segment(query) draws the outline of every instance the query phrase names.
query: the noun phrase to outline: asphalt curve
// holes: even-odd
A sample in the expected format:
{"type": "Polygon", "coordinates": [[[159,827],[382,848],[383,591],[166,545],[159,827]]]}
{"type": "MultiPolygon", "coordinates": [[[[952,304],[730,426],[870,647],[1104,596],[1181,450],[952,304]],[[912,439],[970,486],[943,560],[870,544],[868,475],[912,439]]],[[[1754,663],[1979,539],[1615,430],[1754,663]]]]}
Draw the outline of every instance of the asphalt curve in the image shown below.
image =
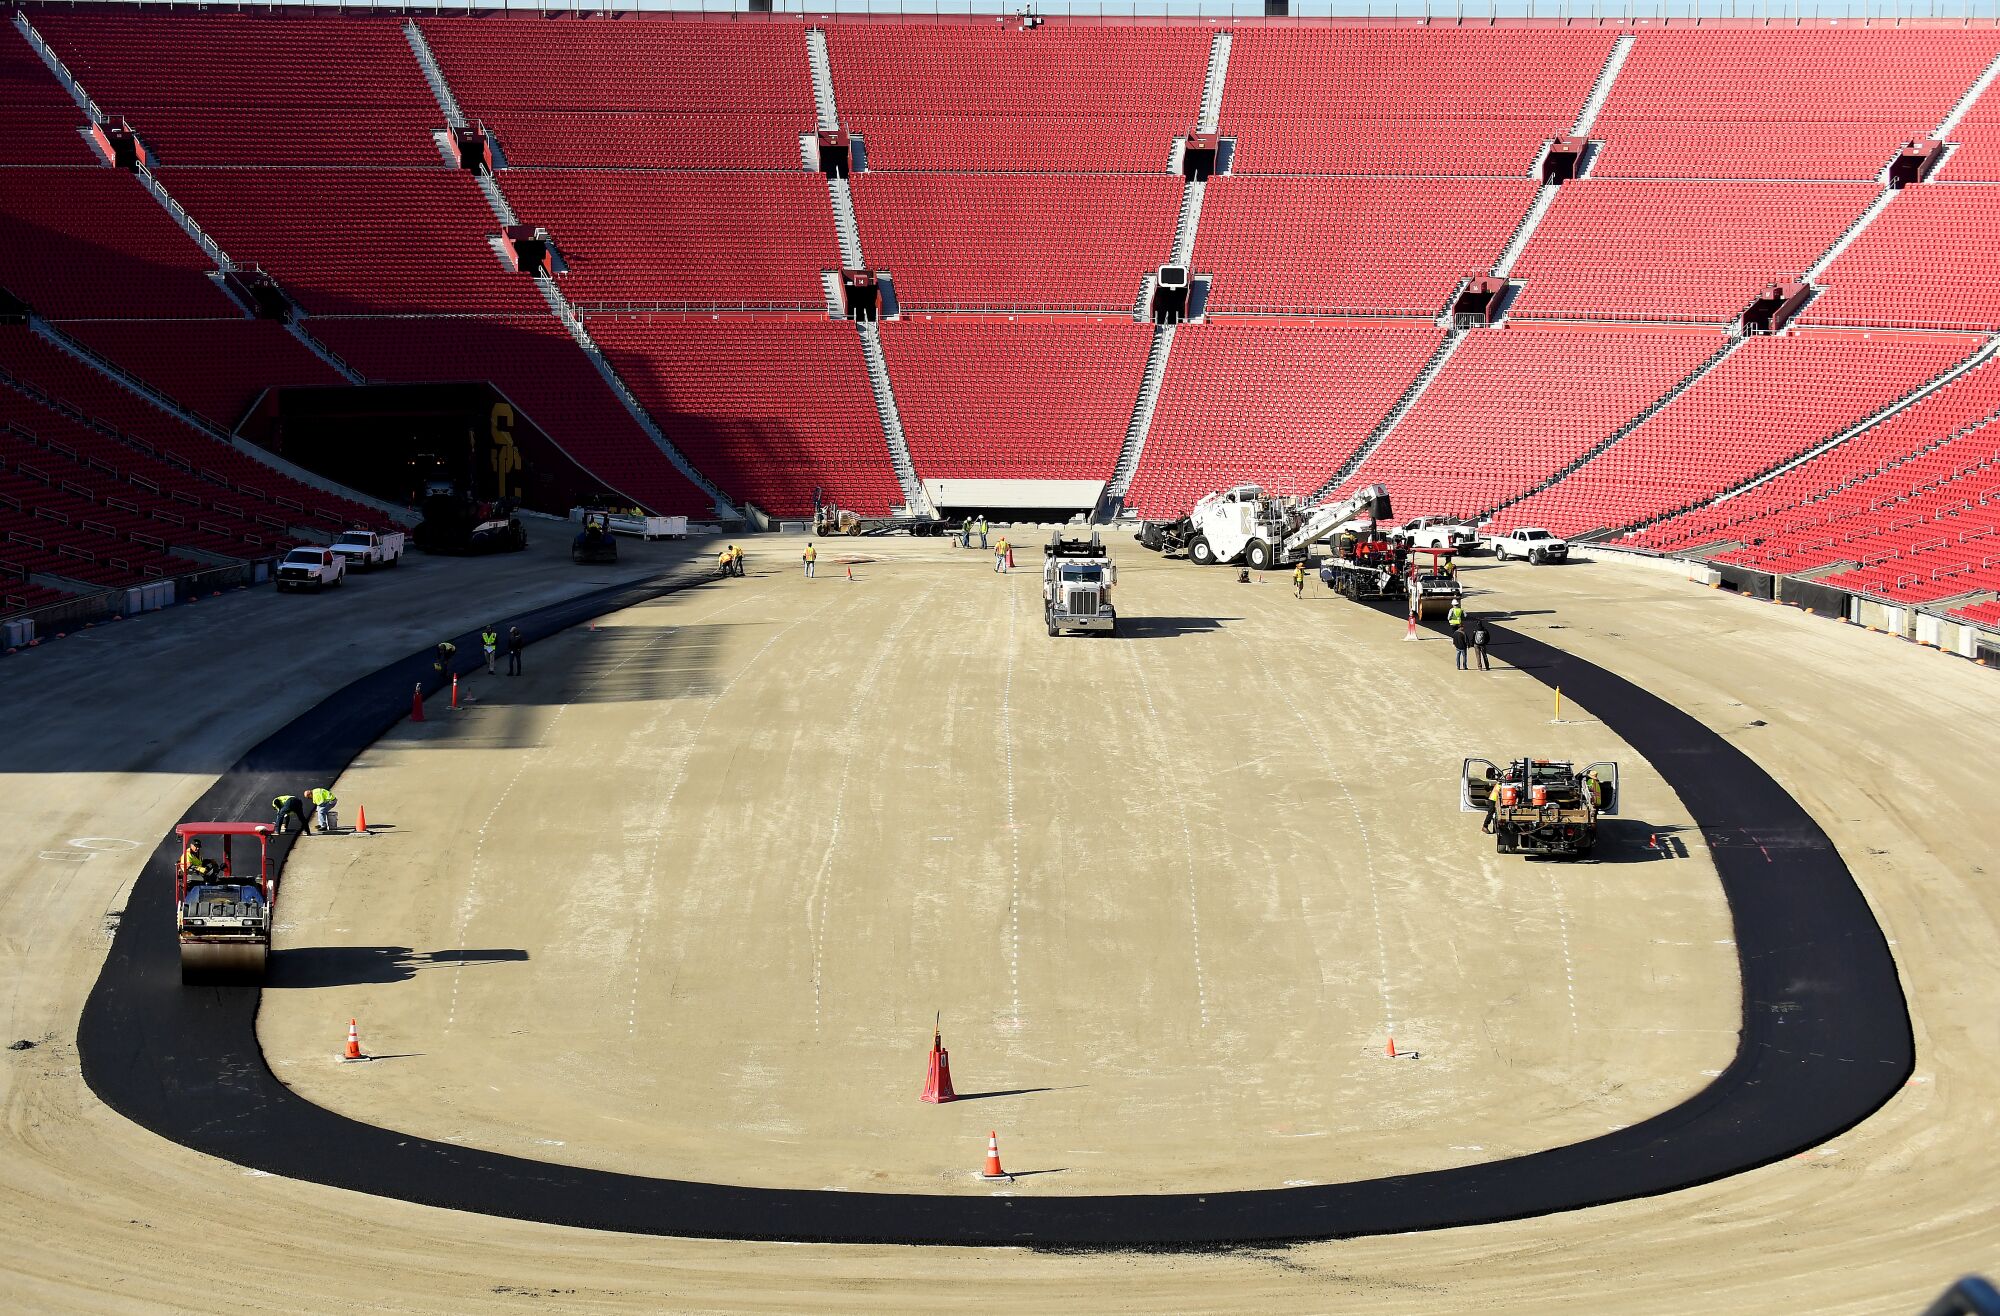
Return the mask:
{"type": "MultiPolygon", "coordinates": [[[[770,1189],[639,1177],[496,1154],[384,1130],[316,1106],[276,1081],[256,1041],[256,988],[183,988],[171,915],[173,837],[166,837],[139,877],[78,1029],[83,1077],[111,1108],[167,1139],[250,1168],[361,1192],[475,1213],[634,1233],[770,1240],[1034,1246],[1054,1248],[1196,1248],[1426,1230],[1527,1217],[1671,1191],[1768,1164],[1832,1137],[1867,1117],[1901,1087],[1913,1069],[1913,1037],[1891,952],[1839,854],[1807,812],[1756,764],[1702,723],[1613,673],[1522,634],[1494,628],[1508,658],[1585,706],[1658,770],[1687,806],[1710,846],[1733,916],[1745,1005],[1737,1054],[1721,1076],[1692,1098],[1641,1123],[1573,1145],[1482,1165],[1321,1186],[1202,1194],[1019,1197],[880,1194],[770,1189]]],[[[252,749],[189,810],[188,819],[261,817],[273,795],[308,778],[330,780],[405,713],[411,683],[430,675],[426,651],[353,683],[252,749]]],[[[613,587],[514,619],[531,640],[689,582],[613,587]]],[[[476,646],[460,638],[461,661],[470,668],[476,646]]]]}

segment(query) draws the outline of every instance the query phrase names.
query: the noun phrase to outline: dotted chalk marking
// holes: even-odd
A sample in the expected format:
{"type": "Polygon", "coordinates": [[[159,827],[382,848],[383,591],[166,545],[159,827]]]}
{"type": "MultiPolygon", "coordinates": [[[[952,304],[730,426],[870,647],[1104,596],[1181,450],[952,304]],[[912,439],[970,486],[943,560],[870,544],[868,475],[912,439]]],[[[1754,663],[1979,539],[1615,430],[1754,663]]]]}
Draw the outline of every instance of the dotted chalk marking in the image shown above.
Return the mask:
{"type": "MultiPolygon", "coordinates": [[[[532,755],[524,754],[514,773],[497,797],[477,832],[469,877],[456,917],[453,944],[465,946],[470,922],[479,908],[479,881],[485,871],[484,848],[493,823],[533,759],[532,755]]],[[[629,655],[580,688],[560,705],[544,726],[534,748],[538,751],[547,747],[549,736],[576,699],[636,659],[655,650],[684,627],[667,628],[651,643],[629,655]]],[[[454,966],[445,1029],[447,1035],[454,1026],[464,966],[463,958],[454,966]]],[[[739,599],[709,614],[703,622],[745,600],[739,599]]]]}
{"type": "Polygon", "coordinates": [[[1001,742],[1004,758],[1005,827],[1009,837],[1011,878],[1009,905],[1009,965],[1012,1007],[1010,1027],[1019,1030],[1022,1019],[1019,978],[1020,918],[1020,854],[1019,831],[1016,821],[1016,789],[1011,711],[1011,690],[1019,641],[1018,620],[1018,593],[1010,589],[1007,657],[1004,669],[1001,705],[1001,742]]]}
{"type": "Polygon", "coordinates": [[[939,585],[935,583],[913,602],[881,638],[862,676],[849,694],[850,708],[845,729],[840,739],[843,749],[841,765],[833,795],[834,807],[829,835],[818,868],[809,886],[804,911],[811,954],[811,977],[813,996],[813,1025],[816,1032],[820,1028],[823,998],[822,972],[831,898],[830,878],[833,860],[841,839],[844,825],[844,804],[859,738],[856,731],[886,656],[896,647],[901,635],[918,615],[922,615],[939,585]]]}
{"type": "MultiPolygon", "coordinates": [[[[1183,852],[1186,869],[1193,965],[1201,1028],[1205,1031],[1210,1023],[1202,958],[1198,892],[1192,840],[1184,799],[1177,790],[1172,796],[1183,836],[1183,852]]],[[[1167,764],[1176,761],[1168,750],[1158,710],[1142,665],[1131,647],[1126,646],[1125,651],[1131,659],[1148,714],[1149,738],[1153,741],[1155,763],[1167,764]]]]}

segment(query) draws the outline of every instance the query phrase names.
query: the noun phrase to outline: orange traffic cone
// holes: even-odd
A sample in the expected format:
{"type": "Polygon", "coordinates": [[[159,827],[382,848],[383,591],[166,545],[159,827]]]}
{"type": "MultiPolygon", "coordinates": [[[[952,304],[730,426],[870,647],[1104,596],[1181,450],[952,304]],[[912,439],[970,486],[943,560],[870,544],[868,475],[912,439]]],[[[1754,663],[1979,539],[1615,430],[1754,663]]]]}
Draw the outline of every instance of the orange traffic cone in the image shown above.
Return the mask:
{"type": "Polygon", "coordinates": [[[1408,619],[1407,629],[1404,639],[1408,641],[1414,641],[1419,639],[1418,630],[1418,620],[1415,613],[1410,613],[1408,619]]]}
{"type": "Polygon", "coordinates": [[[1387,1058],[1398,1058],[1398,1054],[1393,1036],[1390,1036],[1387,1041],[1386,1054],[1387,1058]]]}
{"type": "Polygon", "coordinates": [[[846,568],[846,578],[850,583],[854,580],[851,566],[846,568]]]}
{"type": "Polygon", "coordinates": [[[366,1060],[366,1057],[361,1050],[358,1038],[358,1029],[357,1022],[351,1018],[344,1053],[342,1057],[343,1062],[366,1060]]]}
{"type": "Polygon", "coordinates": [[[932,1104],[941,1104],[955,1100],[949,1066],[949,1052],[941,1046],[941,1031],[934,1031],[933,1046],[928,1058],[926,1081],[920,1100],[932,1104]]]}
{"type": "Polygon", "coordinates": [[[423,705],[423,698],[421,684],[417,683],[414,690],[411,716],[411,720],[419,722],[425,720],[423,705]]]}
{"type": "Polygon", "coordinates": [[[365,811],[365,806],[358,807],[356,825],[354,829],[354,835],[367,835],[368,833],[365,811]]]}
{"type": "Polygon", "coordinates": [[[459,684],[458,675],[454,673],[451,679],[451,697],[450,708],[455,711],[459,708],[459,684]]]}
{"type": "Polygon", "coordinates": [[[1002,1168],[997,1143],[997,1131],[990,1131],[988,1148],[982,1178],[990,1180],[1006,1179],[1012,1182],[1012,1176],[1007,1174],[1002,1168]]]}

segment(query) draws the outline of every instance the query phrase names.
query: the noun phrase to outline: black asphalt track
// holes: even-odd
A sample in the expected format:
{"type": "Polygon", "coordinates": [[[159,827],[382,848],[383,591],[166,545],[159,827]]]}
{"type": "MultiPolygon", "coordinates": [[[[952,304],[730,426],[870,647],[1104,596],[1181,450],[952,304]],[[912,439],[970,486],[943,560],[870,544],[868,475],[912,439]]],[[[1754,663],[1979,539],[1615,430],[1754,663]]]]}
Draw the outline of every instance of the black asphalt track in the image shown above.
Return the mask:
{"type": "MultiPolygon", "coordinates": [[[[1893,960],[1878,925],[1826,834],[1770,776],[1710,728],[1619,676],[1527,636],[1496,627],[1496,646],[1507,660],[1584,706],[1655,767],[1689,809],[1711,849],[1733,917],[1745,1003],[1738,1052],[1723,1073],[1693,1098],[1643,1122],[1578,1144],[1483,1165],[1322,1186],[1199,1194],[1019,1197],[879,1194],[770,1189],[647,1178],[523,1159],[410,1136],[353,1120],[313,1104],[275,1080],[257,1045],[255,987],[183,988],[171,915],[171,835],[142,872],[79,1026],[82,1075],[110,1107],[163,1137],[243,1166],[354,1191],[476,1213],[634,1233],[753,1239],[1099,1248],[1193,1248],[1426,1230],[1527,1217],[1672,1191],[1770,1163],[1837,1135],[1879,1108],[1913,1070],[1913,1038],[1893,960]]],[[[255,747],[188,811],[188,820],[264,818],[272,795],[333,777],[407,712],[410,686],[431,673],[428,651],[355,682],[255,747]]],[[[679,586],[619,586],[509,620],[533,639],[679,586]]],[[[464,668],[477,661],[471,635],[457,639],[464,668]]],[[[1643,865],[1632,868],[1631,899],[1644,901],[1643,865]]]]}

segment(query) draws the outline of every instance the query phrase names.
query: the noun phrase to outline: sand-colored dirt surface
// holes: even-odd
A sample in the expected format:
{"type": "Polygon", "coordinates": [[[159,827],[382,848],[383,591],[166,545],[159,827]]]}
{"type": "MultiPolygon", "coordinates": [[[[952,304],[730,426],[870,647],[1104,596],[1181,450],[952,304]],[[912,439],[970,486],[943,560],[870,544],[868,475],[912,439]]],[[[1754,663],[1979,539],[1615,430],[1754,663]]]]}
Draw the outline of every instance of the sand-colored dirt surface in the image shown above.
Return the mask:
{"type": "MultiPolygon", "coordinates": [[[[1187,619],[1121,640],[1044,638],[1029,589],[956,561],[871,566],[854,585],[773,575],[682,594],[531,652],[529,677],[371,751],[340,790],[393,830],[298,852],[299,891],[318,862],[327,902],[285,905],[294,944],[409,946],[413,956],[325,962],[349,983],[271,993],[266,1039],[304,1092],[347,1110],[411,1083],[399,1115],[414,1126],[585,1161],[617,1150],[623,1167],[790,1183],[971,1192],[968,1133],[1005,1125],[1029,1193],[1172,1185],[1199,1167],[1261,1183],[1433,1164],[1587,1133],[1673,1101],[1729,1050],[1696,1029],[1735,1008],[1728,961],[1683,931],[1721,918],[1693,836],[1688,859],[1564,868],[1499,861],[1446,796],[1459,752],[1520,753],[1519,735],[1576,755],[1616,754],[1586,719],[1555,728],[1525,676],[1454,674],[1440,642],[1400,646],[1394,621],[1125,552],[1127,613],[1187,619]],[[532,928],[516,903],[598,900],[574,870],[656,827],[658,855],[615,868],[613,893],[655,892],[641,919],[608,898],[598,955],[572,918],[532,928]],[[931,1008],[943,1008],[966,1089],[1058,1088],[932,1111],[909,1100],[931,1008]],[[370,1049],[422,1053],[342,1073],[324,1069],[346,1015],[381,1011],[370,1049]],[[602,976],[590,1008],[561,1023],[536,1015],[538,991],[560,969],[602,976]],[[576,1135],[469,1093],[480,1076],[537,1084],[532,1100],[576,1135]],[[333,903],[344,868],[367,887],[396,859],[405,882],[358,909],[333,903]],[[544,779],[572,808],[540,820],[497,801],[517,770],[512,799],[544,779]],[[1371,828],[1376,862],[1357,868],[1339,814],[1344,789],[1371,828]],[[822,796],[730,795],[728,782],[804,780],[822,796]],[[1424,1059],[1378,1062],[1376,1035],[1392,1022],[1424,1059]],[[527,853],[560,853],[561,870],[516,886],[527,853]],[[461,1013],[441,1032],[418,1000],[445,1005],[455,984],[461,1013]],[[1180,1128],[1181,1145],[1126,1131],[1138,1119],[1180,1128]],[[1566,926],[1578,1012],[1571,1030],[1560,943],[1566,926]],[[1081,793],[1115,804],[1077,824],[1066,803],[1081,793]],[[378,815],[368,777],[409,782],[378,815]],[[606,1114],[644,1120],[624,1143],[606,1114]],[[1011,743],[1014,830],[1004,825],[1011,743]],[[440,956],[524,949],[530,958],[440,956]],[[668,955],[694,966],[677,989],[668,955]]],[[[2000,961],[1989,784],[1996,674],[1925,650],[1619,564],[1497,568],[1468,578],[1523,628],[1632,677],[1732,737],[1800,798],[1839,845],[1897,948],[1918,1036],[1919,1069],[1904,1094],[1853,1132],[1794,1160],[1669,1197],[1484,1228],[1215,1256],[1052,1256],[1005,1250],[789,1247],[634,1238],[471,1217],[251,1174],[148,1135],[97,1104],[76,1071],[73,1030],[125,886],[162,830],[234,754],[334,687],[523,588],[485,562],[407,569],[275,634],[247,596],[112,628],[4,664],[0,876],[0,1032],[39,1043],[0,1061],[0,1285],[15,1308],[58,1311],[878,1310],[976,1302],[1010,1310],[1437,1310],[1910,1311],[1962,1270],[2000,1267],[2000,1234],[1985,1181],[1997,1139],[2000,961]]],[[[1629,813],[1671,825],[1674,807],[1628,762],[1629,813]]],[[[537,589],[582,588],[566,563],[543,562],[537,589]]],[[[764,539],[753,563],[790,560],[764,539]]]]}
{"type": "Polygon", "coordinates": [[[1558,726],[1547,690],[1518,671],[1457,672],[1441,639],[1406,644],[1397,628],[1317,586],[1301,600],[1276,576],[1254,585],[1129,550],[1117,596],[1132,622],[1115,638],[1046,637],[1035,570],[996,575],[984,555],[904,540],[870,550],[884,559],[810,580],[763,554],[761,575],[667,597],[540,647],[528,677],[475,680],[469,710],[397,729],[336,785],[395,830],[302,846],[288,868],[277,968],[258,1023],[273,1070],[308,1098],[374,1124],[518,1154],[663,1176],[786,1187],[1068,1193],[1276,1187],[1462,1164],[1580,1140],[1662,1110],[1702,1087],[1733,1053],[1740,1009],[1727,911],[1703,846],[1658,778],[1574,705],[1558,726]],[[1500,857],[1455,796],[1466,753],[1625,760],[1626,817],[1589,866],[1500,857]],[[915,1101],[935,1009],[947,1015],[962,1101],[938,1110],[915,1101]],[[328,1041],[360,1017],[383,1063],[342,1066],[328,1041]],[[987,1130],[998,1126],[1019,1180],[995,1187],[978,1181],[987,1130]],[[1680,840],[1681,860],[1648,845],[1655,833],[1680,840]],[[1388,1037],[1416,1058],[1389,1062],[1388,1037]]]}

